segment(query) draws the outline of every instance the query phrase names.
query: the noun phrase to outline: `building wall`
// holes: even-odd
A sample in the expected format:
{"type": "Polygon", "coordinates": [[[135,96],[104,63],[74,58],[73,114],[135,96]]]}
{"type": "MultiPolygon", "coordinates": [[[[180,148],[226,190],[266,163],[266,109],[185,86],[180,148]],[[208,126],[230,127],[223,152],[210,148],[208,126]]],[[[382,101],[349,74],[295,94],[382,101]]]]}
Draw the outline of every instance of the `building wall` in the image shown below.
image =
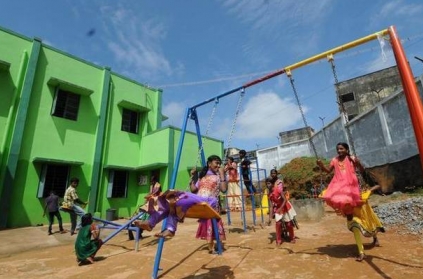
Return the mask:
{"type": "Polygon", "coordinates": [[[377,103],[402,88],[401,80],[396,65],[379,71],[362,76],[338,83],[336,87],[337,92],[340,96],[344,96],[350,93],[354,93],[354,101],[343,102],[348,115],[353,116],[363,113],[370,109],[377,103]]]}
{"type": "MultiPolygon", "coordinates": [[[[20,96],[20,90],[23,84],[25,71],[31,52],[32,41],[18,35],[10,36],[8,33],[0,32],[0,44],[1,64],[4,65],[0,71],[0,93],[2,97],[0,103],[0,179],[5,176],[5,166],[7,158],[6,154],[9,152],[10,141],[17,109],[17,101],[20,96]],[[13,48],[9,46],[13,44],[13,48]]],[[[3,183],[0,183],[0,191],[3,191],[3,183]]]]}
{"type": "MultiPolygon", "coordinates": [[[[0,93],[4,96],[0,105],[0,193],[1,205],[0,228],[32,225],[48,222],[43,216],[44,199],[40,196],[40,180],[43,175],[43,168],[46,164],[70,166],[69,177],[79,177],[78,193],[82,201],[91,201],[87,210],[105,219],[107,209],[115,208],[119,217],[129,217],[144,201],[144,196],[149,192],[149,179],[153,173],[159,173],[163,189],[167,189],[172,173],[181,131],[173,127],[161,127],[162,115],[161,110],[162,90],[151,88],[113,72],[108,68],[98,66],[43,44],[39,39],[32,40],[0,28],[0,93]],[[52,109],[57,87],[80,95],[79,111],[76,121],[53,116],[52,109]],[[115,170],[123,170],[128,172],[127,194],[125,198],[108,198],[109,174],[115,170]],[[138,133],[121,132],[122,112],[124,108],[140,112],[140,124],[138,133]],[[148,178],[141,183],[140,177],[148,178]]],[[[175,188],[185,189],[189,179],[187,170],[194,165],[198,150],[197,135],[187,132],[178,173],[175,188]]],[[[223,142],[208,137],[205,149],[207,155],[214,154],[223,155],[223,142]]],[[[70,221],[68,214],[61,213],[65,223],[70,221]]]]}
{"type": "Polygon", "coordinates": [[[282,144],[285,144],[302,140],[307,139],[312,135],[314,134],[314,130],[310,127],[306,127],[308,128],[302,128],[288,131],[280,132],[279,134],[280,140],[282,144]]]}
{"type": "MultiPolygon", "coordinates": [[[[98,99],[102,88],[92,86],[96,84],[101,85],[102,72],[97,68],[52,50],[45,47],[41,49],[36,68],[36,72],[31,94],[26,120],[16,176],[13,189],[12,201],[23,201],[19,207],[14,203],[8,219],[11,226],[28,223],[31,218],[31,214],[43,205],[43,201],[31,202],[36,196],[33,189],[38,189],[38,183],[43,163],[36,162],[36,158],[45,158],[66,161],[79,161],[85,163],[80,167],[72,168],[70,176],[78,176],[81,180],[81,185],[88,185],[91,178],[94,145],[98,118],[98,99]],[[52,77],[61,79],[93,90],[93,94],[89,96],[81,96],[80,104],[77,121],[51,116],[51,112],[55,88],[47,83],[52,77]]],[[[90,189],[80,186],[81,197],[87,197],[90,189]]]]}
{"type": "MultiPolygon", "coordinates": [[[[348,124],[352,137],[352,146],[355,147],[355,153],[367,168],[374,168],[404,161],[419,155],[412,125],[406,100],[402,88],[378,103],[368,111],[359,115],[348,124]]],[[[273,165],[280,167],[294,158],[302,156],[314,156],[314,153],[310,145],[308,140],[301,142],[296,142],[260,150],[257,151],[257,156],[261,166],[269,171],[273,165]]],[[[342,118],[338,117],[328,124],[321,130],[315,133],[311,139],[316,149],[318,156],[329,159],[336,156],[336,144],[339,142],[348,142],[347,137],[347,132],[344,126],[342,118]]],[[[420,167],[416,173],[409,175],[414,175],[414,178],[407,177],[407,181],[416,181],[416,183],[421,183],[422,172],[420,167]]],[[[422,84],[423,76],[421,76],[415,80],[421,97],[423,99],[423,89],[422,84]]],[[[401,179],[393,178],[396,184],[388,185],[391,189],[395,187],[402,187],[401,183],[401,179]]]]}

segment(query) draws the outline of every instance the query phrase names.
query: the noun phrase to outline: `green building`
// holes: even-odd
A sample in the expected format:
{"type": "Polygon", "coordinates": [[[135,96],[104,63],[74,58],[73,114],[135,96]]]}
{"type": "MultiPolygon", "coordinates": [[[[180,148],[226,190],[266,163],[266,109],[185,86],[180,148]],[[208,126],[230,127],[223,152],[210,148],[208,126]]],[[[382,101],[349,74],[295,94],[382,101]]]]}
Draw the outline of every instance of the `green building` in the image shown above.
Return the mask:
{"type": "MultiPolygon", "coordinates": [[[[152,175],[157,175],[163,188],[167,188],[172,173],[181,130],[174,127],[161,127],[164,117],[161,112],[162,102],[162,91],[144,85],[113,72],[107,67],[102,67],[83,60],[44,44],[37,38],[31,39],[4,29],[0,30],[0,228],[5,228],[34,225],[47,222],[42,216],[45,198],[52,190],[62,197],[71,177],[79,177],[78,193],[81,199],[90,201],[86,210],[105,218],[107,209],[115,208],[119,217],[129,217],[144,200],[144,196],[149,192],[149,180],[152,175]]],[[[198,149],[197,136],[193,133],[186,133],[175,189],[187,189],[189,169],[196,164],[198,149]]],[[[223,155],[223,142],[208,138],[205,153],[223,155]]],[[[62,213],[65,222],[69,221],[69,215],[62,213]]]]}

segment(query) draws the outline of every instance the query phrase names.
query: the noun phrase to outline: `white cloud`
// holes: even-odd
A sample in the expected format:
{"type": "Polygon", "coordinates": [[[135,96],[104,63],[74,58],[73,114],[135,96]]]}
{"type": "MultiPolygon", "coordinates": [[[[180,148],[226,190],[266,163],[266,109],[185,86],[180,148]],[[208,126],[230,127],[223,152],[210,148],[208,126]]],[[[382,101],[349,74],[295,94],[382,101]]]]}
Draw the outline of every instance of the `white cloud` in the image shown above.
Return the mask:
{"type": "MultiPolygon", "coordinates": [[[[167,35],[166,31],[166,27],[160,20],[153,18],[145,18],[134,14],[133,10],[124,7],[121,4],[117,7],[113,6],[105,6],[101,9],[103,16],[108,23],[104,24],[106,32],[109,34],[109,40],[107,44],[121,68],[119,71],[130,73],[130,77],[137,77],[137,79],[155,81],[159,75],[163,75],[170,76],[175,73],[170,62],[164,54],[161,45],[167,35]]],[[[183,71],[184,67],[179,63],[176,68],[176,71],[183,71]]]]}
{"type": "Polygon", "coordinates": [[[401,25],[408,26],[412,23],[416,24],[422,20],[423,4],[412,3],[408,3],[404,0],[395,0],[393,1],[386,1],[384,5],[382,5],[378,12],[374,14],[371,19],[369,27],[373,29],[375,27],[379,27],[385,25],[385,21],[394,22],[396,18],[401,25]]]}
{"type": "Polygon", "coordinates": [[[171,102],[163,107],[162,109],[162,113],[169,118],[167,121],[169,125],[180,127],[182,123],[185,113],[187,106],[186,104],[179,102],[171,102]]]}
{"type": "Polygon", "coordinates": [[[408,4],[403,0],[397,0],[393,1],[388,1],[380,10],[380,17],[390,17],[395,16],[408,17],[417,15],[420,16],[423,9],[423,5],[421,4],[408,4]]]}
{"type": "MultiPolygon", "coordinates": [[[[222,4],[228,11],[232,15],[236,17],[246,25],[250,26],[252,36],[250,42],[245,44],[244,48],[245,54],[254,57],[260,53],[260,50],[256,50],[253,46],[257,36],[265,36],[268,42],[277,45],[282,44],[287,47],[283,42],[290,41],[290,49],[299,55],[312,51],[320,40],[320,35],[323,30],[321,26],[332,10],[332,4],[333,0],[321,0],[317,1],[313,0],[303,1],[280,1],[266,0],[262,1],[254,0],[242,0],[238,1],[230,0],[222,0],[222,4]],[[304,40],[307,40],[307,44],[304,44],[304,40]]],[[[259,59],[264,59],[261,55],[259,59]]]]}
{"type": "Polygon", "coordinates": [[[227,8],[230,13],[235,15],[241,20],[252,25],[254,29],[267,30],[274,30],[284,28],[310,24],[316,25],[321,19],[325,17],[328,12],[330,4],[333,0],[324,0],[316,1],[312,0],[306,1],[276,1],[266,0],[268,1],[246,0],[237,1],[231,0],[222,1],[223,6],[227,8]]]}
{"type": "MultiPolygon", "coordinates": [[[[297,104],[291,99],[283,99],[276,93],[268,91],[270,92],[262,92],[252,97],[243,107],[238,117],[233,137],[237,139],[264,139],[277,136],[280,131],[288,130],[294,125],[301,121],[301,116],[297,104]]],[[[215,131],[226,141],[229,137],[233,121],[234,120],[228,118],[223,120],[219,121],[215,131]]],[[[307,108],[303,107],[304,111],[306,112],[307,108]]]]}
{"type": "Polygon", "coordinates": [[[371,60],[365,63],[359,67],[359,71],[363,73],[369,73],[377,71],[396,65],[396,63],[392,49],[389,44],[390,43],[384,42],[379,54],[378,52],[375,57],[371,60]]]}

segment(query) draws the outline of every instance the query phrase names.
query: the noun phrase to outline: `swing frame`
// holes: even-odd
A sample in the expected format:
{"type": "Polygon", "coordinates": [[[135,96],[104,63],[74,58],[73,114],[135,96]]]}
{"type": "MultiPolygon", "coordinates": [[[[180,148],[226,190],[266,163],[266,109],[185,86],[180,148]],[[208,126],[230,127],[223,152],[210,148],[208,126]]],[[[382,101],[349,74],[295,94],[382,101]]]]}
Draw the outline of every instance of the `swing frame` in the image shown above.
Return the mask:
{"type": "MultiPolygon", "coordinates": [[[[381,36],[389,36],[390,41],[401,79],[415,135],[420,157],[421,164],[423,169],[423,105],[416,85],[414,81],[414,77],[400,40],[397,34],[395,26],[390,27],[362,38],[329,50],[299,62],[275,71],[262,77],[246,83],[238,87],[217,96],[204,101],[186,109],[182,126],[177,152],[170,182],[169,189],[174,189],[178,172],[187,125],[189,119],[194,120],[200,153],[202,165],[206,166],[206,160],[204,152],[200,127],[196,109],[213,101],[217,101],[226,96],[255,85],[280,75],[289,73],[293,70],[312,63],[322,59],[327,59],[338,53],[355,47],[376,39],[381,36]]],[[[158,246],[153,271],[152,278],[155,279],[158,277],[159,266],[164,242],[164,238],[160,238],[158,246]]],[[[167,225],[164,221],[163,228],[167,225]]]]}

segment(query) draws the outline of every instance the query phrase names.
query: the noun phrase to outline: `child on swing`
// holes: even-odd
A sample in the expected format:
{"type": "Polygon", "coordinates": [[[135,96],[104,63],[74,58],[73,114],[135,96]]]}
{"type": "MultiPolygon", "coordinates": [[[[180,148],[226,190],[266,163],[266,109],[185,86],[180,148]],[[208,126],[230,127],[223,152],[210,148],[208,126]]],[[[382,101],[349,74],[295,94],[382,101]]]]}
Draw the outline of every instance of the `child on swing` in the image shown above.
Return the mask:
{"type": "MultiPolygon", "coordinates": [[[[221,161],[220,157],[216,155],[208,156],[207,165],[198,173],[198,181],[191,179],[190,185],[191,191],[197,193],[197,195],[206,198],[213,198],[218,199],[220,191],[224,193],[227,191],[227,185],[224,168],[221,168],[221,161]]],[[[206,240],[208,244],[209,253],[214,253],[214,243],[215,237],[211,219],[199,219],[199,225],[196,236],[197,238],[206,240]]],[[[217,222],[218,231],[221,242],[222,241],[226,240],[226,237],[222,219],[217,222]]],[[[219,203],[215,207],[211,206],[218,212],[220,212],[219,203]]]]}
{"type": "Polygon", "coordinates": [[[148,212],[149,216],[148,220],[138,220],[134,222],[134,225],[144,230],[150,231],[160,222],[165,219],[167,220],[165,230],[154,235],[157,237],[169,238],[174,236],[176,232],[178,222],[182,222],[188,209],[197,204],[204,202],[208,203],[211,207],[215,208],[218,203],[216,198],[212,197],[201,197],[195,194],[187,192],[175,190],[168,190],[157,198],[157,210],[154,206],[154,199],[150,198],[148,206],[148,212]]]}
{"type": "MultiPolygon", "coordinates": [[[[151,203],[149,203],[148,212],[151,215],[147,221],[135,221],[134,224],[144,230],[151,231],[157,223],[167,218],[166,229],[162,232],[154,235],[158,237],[174,237],[177,227],[177,222],[182,222],[185,215],[189,208],[196,204],[204,202],[208,203],[216,212],[220,212],[217,197],[220,191],[226,191],[226,183],[223,168],[220,168],[221,164],[221,159],[215,155],[208,157],[207,166],[198,174],[199,180],[191,179],[190,186],[192,192],[196,192],[196,194],[177,190],[169,191],[159,197],[157,201],[159,210],[155,210],[151,203]]],[[[214,234],[211,219],[200,219],[196,238],[207,239],[209,246],[209,251],[213,253],[213,246],[214,234]]],[[[225,234],[221,218],[217,223],[219,235],[221,240],[225,240],[225,234]]]]}
{"type": "MultiPolygon", "coordinates": [[[[327,190],[322,193],[322,197],[326,202],[330,206],[343,215],[347,217],[347,223],[348,227],[354,234],[358,250],[357,261],[362,261],[365,257],[363,244],[362,246],[360,233],[366,236],[373,236],[373,244],[376,246],[380,245],[376,236],[378,231],[384,231],[382,224],[377,216],[369,205],[367,201],[362,199],[359,182],[354,169],[358,168],[360,172],[364,173],[364,168],[360,162],[355,156],[351,156],[349,150],[349,144],[341,142],[336,145],[338,155],[331,160],[329,167],[325,167],[321,160],[317,160],[317,165],[324,171],[328,173],[334,171],[334,176],[327,188],[327,190]]],[[[367,196],[372,192],[379,188],[374,186],[370,191],[367,196]]]]}

